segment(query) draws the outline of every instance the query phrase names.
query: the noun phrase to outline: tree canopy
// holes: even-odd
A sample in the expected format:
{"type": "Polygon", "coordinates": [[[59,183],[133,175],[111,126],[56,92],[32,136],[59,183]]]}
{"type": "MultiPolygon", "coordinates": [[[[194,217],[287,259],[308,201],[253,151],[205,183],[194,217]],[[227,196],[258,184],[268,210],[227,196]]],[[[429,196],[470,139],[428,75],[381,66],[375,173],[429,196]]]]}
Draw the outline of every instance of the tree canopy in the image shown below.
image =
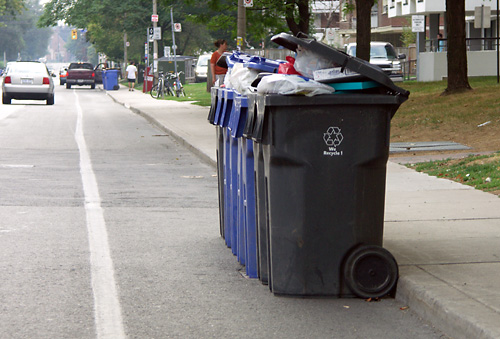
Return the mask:
{"type": "Polygon", "coordinates": [[[42,10],[38,0],[28,0],[24,1],[16,0],[9,0],[1,7],[4,13],[0,17],[0,53],[5,53],[8,60],[14,60],[20,57],[24,60],[35,60],[44,56],[47,52],[48,42],[52,33],[50,29],[46,28],[42,29],[38,28],[36,24],[42,10]]]}
{"type": "MultiPolygon", "coordinates": [[[[21,13],[25,8],[25,0],[0,0],[0,16],[7,15],[14,16],[17,14],[21,13]]],[[[4,22],[0,19],[0,24],[4,22]]]]}
{"type": "MultiPolygon", "coordinates": [[[[43,26],[54,26],[61,22],[77,28],[86,29],[85,38],[93,44],[97,50],[103,52],[111,58],[119,60],[123,57],[123,37],[126,32],[131,45],[128,50],[129,58],[139,59],[142,54],[146,37],[146,29],[151,26],[152,0],[51,0],[44,6],[44,12],[38,23],[43,26]]],[[[210,0],[203,2],[192,0],[158,0],[157,10],[159,17],[158,26],[162,28],[162,39],[159,43],[159,50],[172,44],[170,14],[170,7],[174,10],[174,21],[182,24],[182,32],[175,35],[178,54],[197,55],[202,52],[213,50],[213,41],[220,38],[227,39],[231,48],[235,47],[237,6],[234,0],[210,0]]],[[[247,46],[257,48],[262,44],[266,44],[274,34],[284,31],[309,33],[309,0],[261,0],[252,7],[247,8],[247,46]]]]}

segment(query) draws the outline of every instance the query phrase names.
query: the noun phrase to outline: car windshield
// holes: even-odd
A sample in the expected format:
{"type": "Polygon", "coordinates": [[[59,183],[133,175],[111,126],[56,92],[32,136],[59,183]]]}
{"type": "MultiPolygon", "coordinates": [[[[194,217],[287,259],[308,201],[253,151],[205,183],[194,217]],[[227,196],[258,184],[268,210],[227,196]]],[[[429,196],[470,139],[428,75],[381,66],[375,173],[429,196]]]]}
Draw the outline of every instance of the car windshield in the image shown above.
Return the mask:
{"type": "Polygon", "coordinates": [[[71,64],[69,68],[72,69],[86,69],[93,70],[93,66],[91,64],[87,63],[83,63],[81,64],[71,64]]]}
{"type": "Polygon", "coordinates": [[[392,59],[396,59],[396,53],[394,49],[393,49],[391,45],[378,45],[376,46],[371,46],[370,53],[370,58],[375,58],[392,59]]]}
{"type": "Polygon", "coordinates": [[[210,58],[209,54],[208,56],[200,56],[199,61],[198,59],[198,64],[196,65],[201,66],[208,66],[208,61],[210,58]]]}
{"type": "Polygon", "coordinates": [[[39,63],[21,62],[16,62],[8,65],[8,69],[9,73],[33,74],[47,74],[47,72],[46,68],[43,64],[39,63]]]}
{"type": "MultiPolygon", "coordinates": [[[[371,45],[370,52],[370,58],[373,59],[381,59],[379,58],[392,60],[397,58],[396,52],[392,46],[390,45],[371,45]]],[[[352,46],[349,50],[349,55],[355,56],[356,54],[356,46],[352,46]]]]}

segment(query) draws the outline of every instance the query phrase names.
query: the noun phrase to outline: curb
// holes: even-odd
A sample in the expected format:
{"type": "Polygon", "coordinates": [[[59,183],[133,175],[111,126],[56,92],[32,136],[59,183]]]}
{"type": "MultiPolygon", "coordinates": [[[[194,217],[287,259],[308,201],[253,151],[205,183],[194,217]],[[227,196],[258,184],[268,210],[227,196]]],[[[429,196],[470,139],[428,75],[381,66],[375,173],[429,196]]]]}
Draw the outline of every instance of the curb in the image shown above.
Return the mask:
{"type": "Polygon", "coordinates": [[[398,281],[396,299],[408,305],[415,313],[451,338],[460,338],[495,339],[500,337],[500,331],[484,330],[494,326],[480,326],[489,320],[473,317],[477,309],[483,309],[487,306],[470,297],[463,292],[457,289],[427,272],[422,268],[418,266],[412,266],[410,267],[403,267],[402,270],[407,272],[401,276],[398,281]],[[464,296],[468,301],[464,306],[463,300],[464,296]],[[457,300],[462,300],[458,303],[457,304],[457,300]],[[435,293],[436,290],[441,293],[435,293]]]}
{"type": "Polygon", "coordinates": [[[116,99],[110,94],[106,90],[106,95],[110,97],[114,102],[121,105],[130,110],[136,114],[142,117],[157,128],[173,137],[174,139],[182,145],[187,148],[198,157],[199,157],[201,161],[207,164],[215,169],[217,168],[217,163],[207,155],[194,146],[181,136],[177,133],[146,113],[137,108],[121,102],[116,99]]]}

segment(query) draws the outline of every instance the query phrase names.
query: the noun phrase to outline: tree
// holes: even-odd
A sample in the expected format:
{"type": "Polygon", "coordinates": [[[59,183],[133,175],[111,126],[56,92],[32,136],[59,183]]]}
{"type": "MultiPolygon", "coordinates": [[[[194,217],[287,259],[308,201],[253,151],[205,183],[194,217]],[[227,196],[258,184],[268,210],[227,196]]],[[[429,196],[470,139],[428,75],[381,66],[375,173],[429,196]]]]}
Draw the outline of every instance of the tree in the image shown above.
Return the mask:
{"type": "Polygon", "coordinates": [[[343,11],[350,13],[356,10],[356,57],[369,61],[370,57],[371,28],[371,10],[376,1],[374,0],[346,0],[344,4],[343,11]]]}
{"type": "MultiPolygon", "coordinates": [[[[35,60],[44,56],[47,52],[48,41],[52,33],[50,29],[43,29],[37,28],[36,23],[41,13],[41,8],[38,0],[28,0],[23,3],[23,8],[18,14],[22,14],[22,18],[8,14],[12,7],[7,11],[5,15],[0,17],[0,21],[6,25],[0,27],[0,50],[1,54],[6,53],[7,59],[12,60],[17,59],[19,55],[23,60],[35,60]]],[[[10,7],[13,3],[8,2],[10,7]]]]}
{"type": "Polygon", "coordinates": [[[465,0],[446,0],[446,26],[448,46],[447,56],[448,76],[447,87],[442,95],[463,92],[471,89],[468,79],[467,63],[466,44],[465,19],[465,0]]]}
{"type": "MultiPolygon", "coordinates": [[[[309,23],[309,14],[304,14],[304,9],[309,10],[308,1],[302,0],[300,2],[303,9],[301,13],[295,3],[299,1],[263,0],[255,1],[253,7],[246,7],[246,37],[247,45],[256,46],[263,42],[267,44],[272,36],[283,31],[292,31],[297,34],[300,31],[307,34],[309,29],[302,17],[306,16],[309,23]],[[289,23],[294,27],[294,31],[286,24],[289,23]],[[283,20],[287,12],[290,18],[283,20]]],[[[213,37],[225,39],[230,43],[236,38],[237,28],[237,7],[234,0],[212,0],[202,3],[198,1],[189,0],[187,1],[192,7],[192,11],[189,19],[198,23],[205,25],[210,33],[213,37]]],[[[213,49],[212,40],[208,48],[213,49]]]]}
{"type": "Polygon", "coordinates": [[[374,0],[356,0],[356,16],[357,20],[356,35],[357,46],[356,51],[356,56],[364,60],[369,61],[370,59],[371,25],[371,10],[374,4],[374,0]]]}
{"type": "MultiPolygon", "coordinates": [[[[25,8],[25,1],[23,0],[0,0],[0,16],[2,16],[5,14],[11,16],[15,16],[16,14],[20,14],[25,8]]],[[[3,21],[4,20],[0,19],[0,26],[2,26],[3,21]]]]}
{"type": "Polygon", "coordinates": [[[301,33],[309,34],[309,23],[310,19],[309,4],[309,0],[287,0],[285,8],[285,18],[288,26],[294,35],[301,33]]]}
{"type": "MultiPolygon", "coordinates": [[[[39,21],[40,26],[53,26],[57,25],[59,21],[63,21],[69,25],[87,30],[84,38],[93,44],[97,50],[104,53],[114,60],[121,60],[123,57],[123,38],[125,31],[131,39],[140,35],[143,41],[145,40],[146,30],[150,23],[151,7],[151,2],[147,0],[51,0],[45,5],[43,14],[39,21]]],[[[131,57],[139,59],[142,54],[143,48],[142,43],[131,46],[131,57]]]]}

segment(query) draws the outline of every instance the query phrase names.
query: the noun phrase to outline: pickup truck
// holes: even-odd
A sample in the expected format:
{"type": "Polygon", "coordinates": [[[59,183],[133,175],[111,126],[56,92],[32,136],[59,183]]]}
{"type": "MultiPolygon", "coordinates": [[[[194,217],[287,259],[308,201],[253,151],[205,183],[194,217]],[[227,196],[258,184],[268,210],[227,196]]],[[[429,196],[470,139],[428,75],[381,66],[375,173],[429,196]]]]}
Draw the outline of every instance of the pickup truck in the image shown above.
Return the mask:
{"type": "Polygon", "coordinates": [[[95,87],[95,73],[93,65],[89,63],[71,63],[68,68],[66,80],[66,88],[70,89],[72,85],[76,85],[80,86],[85,85],[90,85],[93,90],[95,87]]]}

